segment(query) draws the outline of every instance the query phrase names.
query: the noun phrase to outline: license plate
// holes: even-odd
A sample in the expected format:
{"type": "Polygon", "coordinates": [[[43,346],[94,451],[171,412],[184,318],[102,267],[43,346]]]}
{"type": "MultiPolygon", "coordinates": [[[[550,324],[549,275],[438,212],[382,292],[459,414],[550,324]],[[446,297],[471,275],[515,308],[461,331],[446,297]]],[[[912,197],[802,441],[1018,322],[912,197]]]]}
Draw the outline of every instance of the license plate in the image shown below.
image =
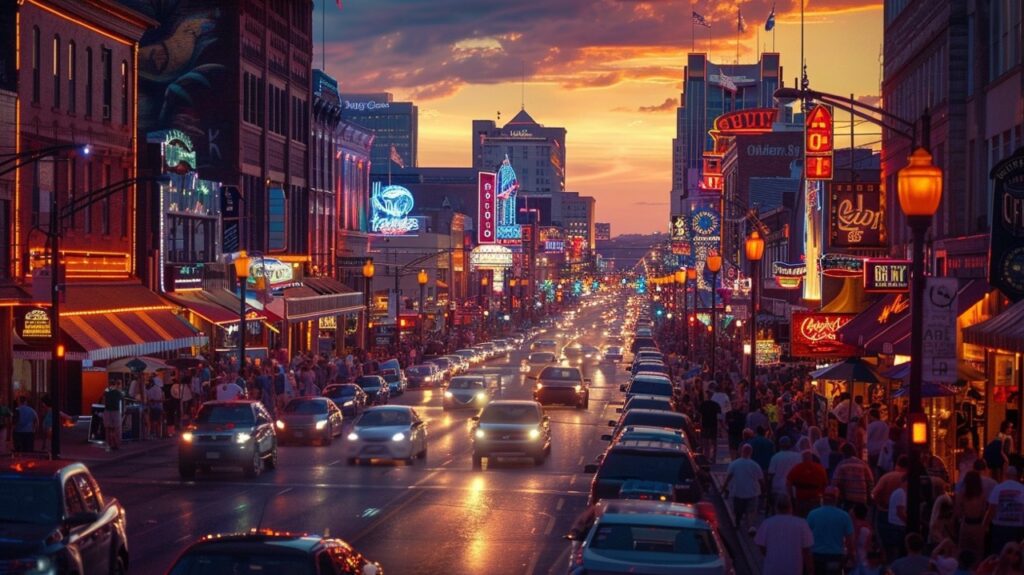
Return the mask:
{"type": "Polygon", "coordinates": [[[209,459],[219,459],[222,455],[218,452],[207,452],[206,454],[206,458],[209,459]]]}
{"type": "Polygon", "coordinates": [[[371,453],[383,453],[384,451],[384,447],[382,446],[367,446],[365,450],[366,452],[371,453]]]}
{"type": "Polygon", "coordinates": [[[297,432],[293,432],[294,437],[298,438],[302,438],[304,435],[304,433],[303,432],[295,431],[297,432]]]}

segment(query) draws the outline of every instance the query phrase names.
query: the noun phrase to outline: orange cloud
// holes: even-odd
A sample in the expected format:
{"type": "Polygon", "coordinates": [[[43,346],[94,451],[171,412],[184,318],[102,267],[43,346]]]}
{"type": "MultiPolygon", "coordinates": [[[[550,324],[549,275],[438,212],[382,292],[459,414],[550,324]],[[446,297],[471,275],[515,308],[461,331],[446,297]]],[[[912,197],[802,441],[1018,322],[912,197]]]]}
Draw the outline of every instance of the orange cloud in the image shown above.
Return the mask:
{"type": "Polygon", "coordinates": [[[674,98],[667,98],[663,103],[651,106],[640,106],[636,111],[647,113],[667,112],[674,111],[678,106],[678,101],[674,98]]]}

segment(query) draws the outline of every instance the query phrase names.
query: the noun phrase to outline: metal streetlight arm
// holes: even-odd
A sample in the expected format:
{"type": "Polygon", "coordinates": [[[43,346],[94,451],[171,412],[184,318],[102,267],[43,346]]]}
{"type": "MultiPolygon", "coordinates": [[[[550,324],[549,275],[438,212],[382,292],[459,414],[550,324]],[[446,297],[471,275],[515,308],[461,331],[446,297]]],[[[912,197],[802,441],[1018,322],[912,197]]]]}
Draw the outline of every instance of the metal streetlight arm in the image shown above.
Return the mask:
{"type": "Polygon", "coordinates": [[[916,123],[908,121],[880,108],[852,100],[847,97],[811,90],[782,87],[775,91],[774,98],[782,100],[798,100],[817,101],[830,105],[883,128],[887,128],[893,132],[913,142],[916,141],[916,123]],[[901,126],[897,128],[885,123],[884,119],[901,126]],[[875,117],[869,114],[876,114],[882,118],[875,117]]]}

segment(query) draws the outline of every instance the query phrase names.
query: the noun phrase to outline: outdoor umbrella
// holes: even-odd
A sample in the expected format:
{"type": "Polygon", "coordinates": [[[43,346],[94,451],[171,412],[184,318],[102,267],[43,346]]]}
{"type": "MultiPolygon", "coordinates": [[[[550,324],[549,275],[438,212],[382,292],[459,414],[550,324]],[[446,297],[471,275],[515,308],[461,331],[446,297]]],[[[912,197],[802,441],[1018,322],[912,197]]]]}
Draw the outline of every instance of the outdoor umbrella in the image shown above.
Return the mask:
{"type": "Polygon", "coordinates": [[[823,380],[838,380],[850,382],[860,382],[872,384],[881,382],[872,366],[859,358],[850,358],[843,361],[812,372],[810,374],[814,379],[823,380]]]}
{"type": "Polygon", "coordinates": [[[113,373],[128,373],[153,372],[170,369],[170,366],[159,359],[150,357],[143,356],[129,359],[127,358],[116,360],[107,366],[107,371],[113,373]]]}

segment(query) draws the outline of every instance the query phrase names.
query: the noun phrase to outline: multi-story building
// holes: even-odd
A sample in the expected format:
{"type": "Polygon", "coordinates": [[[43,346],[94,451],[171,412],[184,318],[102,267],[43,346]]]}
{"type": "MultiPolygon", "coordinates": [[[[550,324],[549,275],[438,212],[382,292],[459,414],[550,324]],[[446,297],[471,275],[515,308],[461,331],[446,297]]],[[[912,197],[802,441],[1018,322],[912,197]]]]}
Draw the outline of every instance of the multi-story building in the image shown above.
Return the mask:
{"type": "Polygon", "coordinates": [[[595,220],[595,198],[588,196],[583,196],[576,192],[565,192],[565,193],[553,195],[552,208],[554,221],[559,222],[566,238],[570,254],[570,259],[578,261],[590,257],[596,247],[595,220]]]}
{"type": "Polygon", "coordinates": [[[686,200],[696,195],[701,181],[703,153],[712,150],[713,142],[709,132],[715,119],[723,114],[745,109],[774,107],[773,94],[780,85],[782,74],[780,54],[767,52],[761,54],[758,63],[739,65],[714,64],[704,53],[690,53],[683,74],[683,90],[676,113],[676,136],[673,140],[673,169],[670,201],[671,215],[687,214],[686,200]]]}
{"type": "Polygon", "coordinates": [[[371,157],[371,166],[374,174],[387,174],[389,170],[399,170],[399,165],[391,165],[391,150],[393,146],[406,169],[418,166],[418,108],[413,102],[395,102],[391,93],[345,93],[340,95],[342,117],[346,120],[368,129],[375,134],[371,157]]]}
{"type": "Polygon", "coordinates": [[[599,222],[595,224],[595,237],[596,241],[606,241],[611,240],[611,223],[605,223],[599,222]]]}
{"type": "Polygon", "coordinates": [[[565,190],[566,172],[565,127],[546,127],[539,124],[523,109],[500,129],[492,120],[474,120],[472,126],[473,133],[472,162],[473,168],[482,171],[496,171],[507,156],[515,172],[522,192],[561,192],[565,190]]]}

